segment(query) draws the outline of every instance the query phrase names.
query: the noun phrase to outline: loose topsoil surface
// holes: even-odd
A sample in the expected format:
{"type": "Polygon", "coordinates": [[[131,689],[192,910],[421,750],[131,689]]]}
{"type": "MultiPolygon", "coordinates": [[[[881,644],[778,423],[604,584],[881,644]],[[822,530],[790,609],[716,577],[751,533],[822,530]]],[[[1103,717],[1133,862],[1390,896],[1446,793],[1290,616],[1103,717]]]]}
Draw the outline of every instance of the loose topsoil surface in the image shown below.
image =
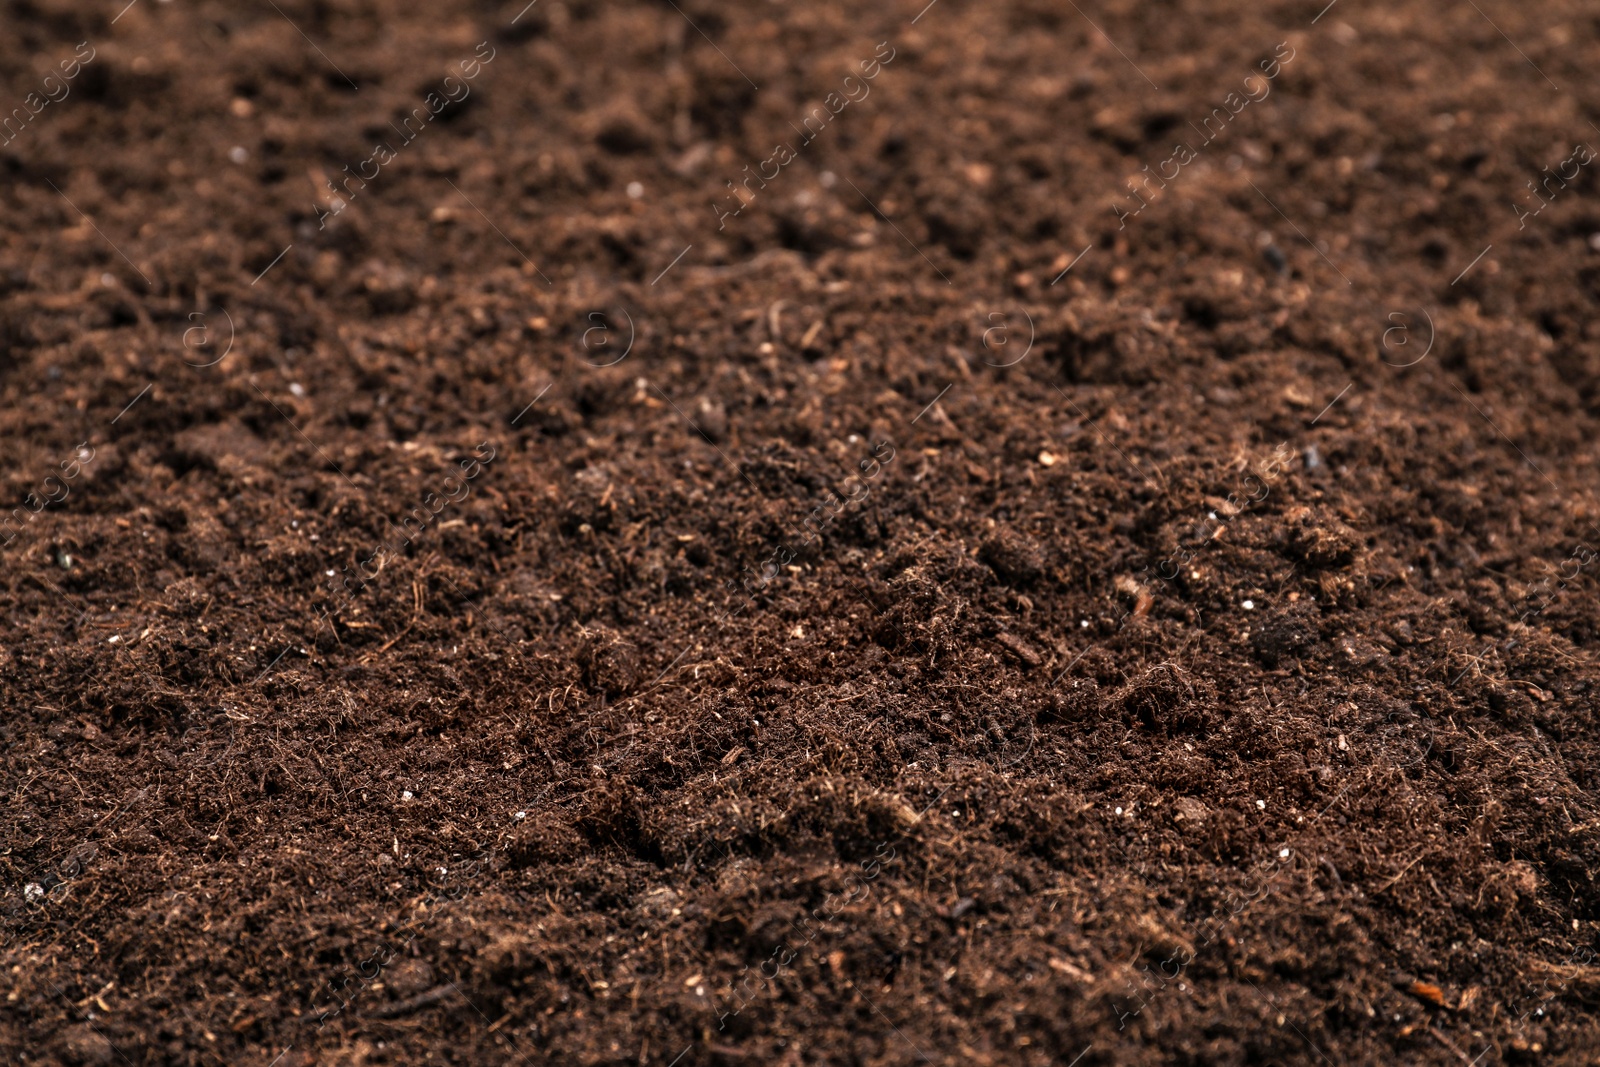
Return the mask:
{"type": "Polygon", "coordinates": [[[1594,181],[1600,20],[1580,2],[1143,4],[1120,0],[897,3],[279,2],[5,0],[0,7],[0,490],[0,709],[0,1043],[10,1064],[1061,1064],[1590,1063],[1600,1047],[1600,749],[1596,749],[1600,200],[1594,181]]]}

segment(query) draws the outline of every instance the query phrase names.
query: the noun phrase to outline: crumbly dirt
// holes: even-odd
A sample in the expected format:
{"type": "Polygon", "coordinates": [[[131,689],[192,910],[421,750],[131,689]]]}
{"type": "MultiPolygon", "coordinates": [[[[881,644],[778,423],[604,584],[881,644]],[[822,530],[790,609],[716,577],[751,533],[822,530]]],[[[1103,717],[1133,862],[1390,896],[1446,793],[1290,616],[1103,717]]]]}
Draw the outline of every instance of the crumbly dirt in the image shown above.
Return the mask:
{"type": "Polygon", "coordinates": [[[1590,1063],[1600,1042],[1600,749],[1596,749],[1600,206],[1591,174],[1600,22],[1580,3],[1149,5],[952,0],[865,9],[841,3],[196,3],[5,0],[0,49],[0,456],[9,524],[0,528],[1,1047],[12,1064],[1063,1064],[1590,1063]]]}

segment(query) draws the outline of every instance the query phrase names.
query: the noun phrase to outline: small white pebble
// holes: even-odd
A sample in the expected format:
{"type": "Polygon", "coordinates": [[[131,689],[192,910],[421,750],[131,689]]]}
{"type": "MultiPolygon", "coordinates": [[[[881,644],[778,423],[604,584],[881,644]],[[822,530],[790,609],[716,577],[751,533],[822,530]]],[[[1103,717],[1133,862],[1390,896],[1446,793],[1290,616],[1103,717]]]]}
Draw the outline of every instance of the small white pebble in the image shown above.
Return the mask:
{"type": "Polygon", "coordinates": [[[121,639],[120,635],[113,635],[108,639],[108,643],[118,643],[121,639]]]}
{"type": "Polygon", "coordinates": [[[1124,814],[1124,809],[1121,807],[1115,807],[1115,814],[1120,816],[1124,814]]]}
{"type": "Polygon", "coordinates": [[[847,438],[847,441],[852,444],[857,443],[859,439],[858,435],[854,434],[850,434],[847,438]]]}
{"type": "Polygon", "coordinates": [[[1047,450],[1042,450],[1037,457],[1037,461],[1041,466],[1050,467],[1054,465],[1056,461],[1055,455],[1047,450]]]}
{"type": "Polygon", "coordinates": [[[410,790],[402,792],[402,800],[409,800],[413,799],[413,794],[410,790]]]}
{"type": "Polygon", "coordinates": [[[295,397],[303,397],[307,394],[303,385],[297,382],[289,384],[289,390],[295,397]]]}
{"type": "Polygon", "coordinates": [[[1085,619],[1080,620],[1080,628],[1089,628],[1091,624],[1089,620],[1085,619]]]}
{"type": "Polygon", "coordinates": [[[1279,857],[1282,859],[1288,859],[1291,853],[1288,848],[1284,848],[1279,851],[1279,857]]]}
{"type": "Polygon", "coordinates": [[[514,818],[518,820],[526,819],[527,815],[527,811],[519,811],[514,814],[514,818]]]}
{"type": "Polygon", "coordinates": [[[45,891],[41,885],[37,883],[28,883],[24,889],[24,895],[26,900],[30,903],[44,896],[45,891]]]}
{"type": "Polygon", "coordinates": [[[228,153],[228,158],[235,164],[244,164],[249,159],[249,152],[244,146],[233,146],[228,153]]]}
{"type": "Polygon", "coordinates": [[[1253,610],[1254,606],[1254,602],[1250,599],[1243,600],[1241,606],[1246,610],[1253,610]]]}
{"type": "Polygon", "coordinates": [[[641,182],[633,181],[628,184],[626,188],[627,195],[630,199],[639,200],[644,194],[644,187],[641,182]]]}
{"type": "Polygon", "coordinates": [[[447,874],[447,868],[441,866],[436,868],[436,872],[441,876],[447,874]]]}
{"type": "Polygon", "coordinates": [[[1263,800],[1256,800],[1256,806],[1261,810],[1265,810],[1266,806],[1266,802],[1263,800]]]}
{"type": "Polygon", "coordinates": [[[335,576],[335,571],[331,569],[325,570],[325,575],[329,577],[335,576]]]}
{"type": "Polygon", "coordinates": [[[1212,520],[1216,520],[1218,516],[1215,511],[1208,511],[1208,518],[1212,520]]]}

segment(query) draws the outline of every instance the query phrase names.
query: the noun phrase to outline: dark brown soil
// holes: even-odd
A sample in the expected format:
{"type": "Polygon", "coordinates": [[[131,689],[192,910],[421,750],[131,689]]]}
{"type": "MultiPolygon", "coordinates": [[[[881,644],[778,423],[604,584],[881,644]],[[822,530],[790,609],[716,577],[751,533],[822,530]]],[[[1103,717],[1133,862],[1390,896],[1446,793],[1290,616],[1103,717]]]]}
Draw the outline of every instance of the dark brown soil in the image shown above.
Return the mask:
{"type": "Polygon", "coordinates": [[[1595,738],[1600,532],[1600,194],[1592,178],[1600,20],[1579,2],[1178,4],[941,0],[872,8],[836,3],[308,3],[4,0],[0,39],[0,446],[9,523],[0,528],[1,1047],[12,1064],[1586,1064],[1600,1047],[1600,751],[1595,738]]]}

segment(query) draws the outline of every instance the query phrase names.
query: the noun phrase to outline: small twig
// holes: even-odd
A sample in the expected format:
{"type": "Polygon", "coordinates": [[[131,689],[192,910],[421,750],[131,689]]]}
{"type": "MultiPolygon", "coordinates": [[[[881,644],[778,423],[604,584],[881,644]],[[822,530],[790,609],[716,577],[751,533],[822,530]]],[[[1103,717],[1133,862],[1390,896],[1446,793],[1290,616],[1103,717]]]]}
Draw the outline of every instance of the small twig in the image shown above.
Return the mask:
{"type": "Polygon", "coordinates": [[[415,606],[413,615],[404,629],[392,639],[381,647],[376,654],[381,655],[398,642],[410,632],[423,612],[423,601],[419,580],[413,579],[413,589],[415,606]]]}
{"type": "Polygon", "coordinates": [[[1447,1049],[1455,1054],[1465,1063],[1472,1064],[1476,1062],[1470,1059],[1455,1043],[1451,1041],[1440,1031],[1435,1027],[1430,1025],[1427,1029],[1429,1033],[1447,1049]]]}
{"type": "Polygon", "coordinates": [[[1392,887],[1414,866],[1429,853],[1426,849],[1415,857],[1409,862],[1392,878],[1381,887],[1374,892],[1374,895],[1381,893],[1392,887]]]}
{"type": "Polygon", "coordinates": [[[391,1018],[409,1014],[449,998],[453,995],[463,996],[453,983],[437,986],[430,990],[399,1002],[379,1008],[372,1013],[376,1017],[391,1018]]]}
{"type": "Polygon", "coordinates": [[[386,652],[408,634],[416,622],[416,616],[413,616],[404,629],[392,639],[379,648],[376,654],[380,655],[386,652]]]}
{"type": "Polygon", "coordinates": [[[1325,856],[1320,859],[1321,864],[1330,874],[1338,890],[1342,892],[1343,888],[1342,880],[1335,865],[1325,856]]]}

